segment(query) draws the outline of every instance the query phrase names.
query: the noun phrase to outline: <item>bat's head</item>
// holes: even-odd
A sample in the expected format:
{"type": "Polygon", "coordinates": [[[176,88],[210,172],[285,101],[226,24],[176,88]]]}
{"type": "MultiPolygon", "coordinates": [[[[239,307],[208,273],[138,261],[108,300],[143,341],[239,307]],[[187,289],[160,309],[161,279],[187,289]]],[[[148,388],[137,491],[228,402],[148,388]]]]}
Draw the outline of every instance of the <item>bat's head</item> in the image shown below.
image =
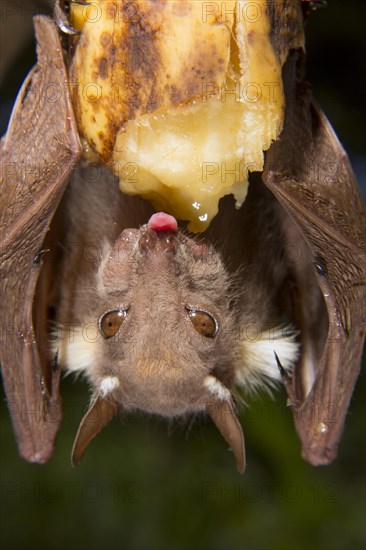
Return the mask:
{"type": "Polygon", "coordinates": [[[230,308],[230,278],[217,252],[208,245],[188,237],[178,231],[176,219],[166,214],[159,213],[152,216],[147,224],[138,229],[126,229],[106,252],[97,272],[95,292],[82,322],[84,326],[94,325],[98,334],[95,342],[82,342],[87,356],[83,358],[86,374],[94,388],[94,400],[80,427],[75,443],[73,457],[75,462],[79,461],[88,443],[119,410],[141,410],[169,417],[200,411],[208,412],[235,453],[239,469],[244,470],[243,438],[231,395],[236,361],[235,329],[236,319],[230,308]]]}

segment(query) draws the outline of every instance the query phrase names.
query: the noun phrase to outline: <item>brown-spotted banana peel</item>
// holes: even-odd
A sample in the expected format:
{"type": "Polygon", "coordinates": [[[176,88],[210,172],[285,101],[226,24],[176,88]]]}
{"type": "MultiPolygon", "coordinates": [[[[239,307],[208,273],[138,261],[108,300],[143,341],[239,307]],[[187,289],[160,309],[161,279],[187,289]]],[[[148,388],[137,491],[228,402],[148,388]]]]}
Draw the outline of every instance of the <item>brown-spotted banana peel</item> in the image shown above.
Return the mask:
{"type": "Polygon", "coordinates": [[[282,128],[284,115],[284,100],[281,70],[289,49],[303,46],[302,20],[300,2],[271,0],[211,2],[199,0],[155,0],[151,1],[97,0],[86,6],[71,4],[71,23],[81,30],[70,67],[70,84],[79,131],[89,145],[120,179],[120,187],[126,193],[139,194],[151,201],[155,207],[171,213],[180,219],[189,220],[191,231],[203,231],[217,212],[220,198],[232,193],[240,206],[247,193],[249,171],[263,171],[264,152],[278,136],[282,128]]]}

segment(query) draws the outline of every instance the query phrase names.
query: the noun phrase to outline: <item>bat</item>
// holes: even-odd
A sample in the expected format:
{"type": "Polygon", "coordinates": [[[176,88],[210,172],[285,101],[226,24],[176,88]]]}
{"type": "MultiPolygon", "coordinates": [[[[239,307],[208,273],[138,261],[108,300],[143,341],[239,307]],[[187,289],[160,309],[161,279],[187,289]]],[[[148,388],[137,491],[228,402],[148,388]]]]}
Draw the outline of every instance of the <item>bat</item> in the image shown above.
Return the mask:
{"type": "Polygon", "coordinates": [[[35,21],[39,62],[19,93],[7,134],[1,142],[2,319],[1,364],[6,395],[21,456],[32,462],[45,462],[50,458],[62,415],[59,390],[60,368],[85,374],[93,390],[92,404],[80,424],[71,457],[77,465],[90,442],[118,412],[139,409],[169,417],[207,412],[234,453],[239,471],[245,470],[244,440],[236,408],[241,396],[236,387],[251,389],[270,385],[282,379],[288,393],[305,459],[314,464],[327,464],[335,458],[343,424],[358,372],[365,333],[365,212],[349,162],[330,125],[313,100],[310,88],[302,76],[303,52],[291,51],[283,70],[286,101],[285,125],[280,137],[267,152],[264,173],[252,175],[247,199],[240,210],[234,210],[233,200],[226,196],[209,229],[199,239],[186,233],[168,213],[156,213],[144,199],[123,195],[108,167],[93,166],[80,159],[81,147],[70,101],[66,73],[57,30],[52,20],[41,16],[35,21]],[[45,94],[51,83],[58,92],[57,102],[46,102],[45,94]]]}

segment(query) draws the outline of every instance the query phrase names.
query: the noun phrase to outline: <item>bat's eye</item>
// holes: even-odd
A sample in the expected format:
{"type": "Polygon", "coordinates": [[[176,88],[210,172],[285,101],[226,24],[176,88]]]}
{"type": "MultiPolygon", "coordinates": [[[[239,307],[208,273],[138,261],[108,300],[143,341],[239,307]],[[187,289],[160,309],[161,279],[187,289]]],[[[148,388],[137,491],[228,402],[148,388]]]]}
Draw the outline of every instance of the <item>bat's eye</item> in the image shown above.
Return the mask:
{"type": "Polygon", "coordinates": [[[188,314],[193,325],[196,331],[205,337],[212,338],[216,336],[218,329],[218,325],[216,321],[213,316],[206,312],[201,310],[188,310],[188,314]]]}
{"type": "Polygon", "coordinates": [[[126,311],[120,310],[114,310],[106,313],[100,318],[99,323],[99,329],[103,336],[107,339],[113,337],[118,331],[126,316],[126,311]]]}

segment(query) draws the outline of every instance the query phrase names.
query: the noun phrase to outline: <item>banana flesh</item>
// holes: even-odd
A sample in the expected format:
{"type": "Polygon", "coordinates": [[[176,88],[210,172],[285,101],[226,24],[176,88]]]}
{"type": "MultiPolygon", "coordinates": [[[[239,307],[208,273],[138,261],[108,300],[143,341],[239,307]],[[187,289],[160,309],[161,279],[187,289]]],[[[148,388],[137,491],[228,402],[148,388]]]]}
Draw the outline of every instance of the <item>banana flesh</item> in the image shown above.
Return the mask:
{"type": "Polygon", "coordinates": [[[281,72],[289,48],[303,46],[302,24],[300,2],[271,0],[212,2],[197,0],[137,0],[133,2],[122,0],[96,0],[89,7],[72,4],[71,23],[81,31],[70,67],[70,84],[79,131],[93,151],[119,176],[121,190],[130,194],[139,194],[151,201],[156,208],[168,211],[180,219],[188,220],[191,231],[204,231],[217,211],[220,198],[232,193],[240,207],[247,193],[249,171],[262,171],[265,151],[278,136],[282,128],[285,108],[281,72]],[[274,36],[273,25],[281,17],[281,29],[292,27],[285,36],[274,36]]]}

